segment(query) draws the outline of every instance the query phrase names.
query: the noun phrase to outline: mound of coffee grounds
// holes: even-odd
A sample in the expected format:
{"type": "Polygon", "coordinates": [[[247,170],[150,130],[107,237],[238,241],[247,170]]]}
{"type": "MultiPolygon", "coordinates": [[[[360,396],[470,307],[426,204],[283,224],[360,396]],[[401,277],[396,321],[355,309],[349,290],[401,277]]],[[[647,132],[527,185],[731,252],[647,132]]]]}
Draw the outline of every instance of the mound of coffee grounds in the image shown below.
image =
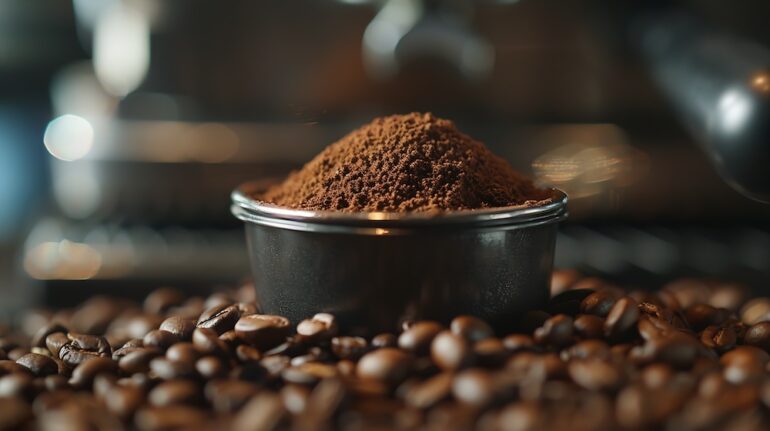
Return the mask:
{"type": "Polygon", "coordinates": [[[460,132],[451,121],[438,118],[429,113],[412,113],[379,118],[349,134],[328,147],[300,170],[292,173],[284,182],[268,190],[260,199],[277,205],[299,209],[353,212],[381,211],[392,212],[461,210],[539,204],[550,197],[550,191],[539,189],[529,180],[512,169],[507,162],[491,153],[483,144],[460,132]]]}

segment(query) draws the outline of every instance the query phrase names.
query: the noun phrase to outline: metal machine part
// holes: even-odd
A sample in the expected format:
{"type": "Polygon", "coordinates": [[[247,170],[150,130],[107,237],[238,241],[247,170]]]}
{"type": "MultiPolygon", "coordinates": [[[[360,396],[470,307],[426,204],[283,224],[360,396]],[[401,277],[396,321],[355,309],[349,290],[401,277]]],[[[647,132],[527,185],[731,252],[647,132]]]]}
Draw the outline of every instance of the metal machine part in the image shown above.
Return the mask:
{"type": "Polygon", "coordinates": [[[711,29],[690,15],[680,12],[659,12],[640,18],[635,23],[635,37],[653,75],[678,112],[685,125],[702,146],[718,169],[730,184],[746,195],[759,200],[770,202],[770,100],[770,50],[752,42],[711,29]]]}

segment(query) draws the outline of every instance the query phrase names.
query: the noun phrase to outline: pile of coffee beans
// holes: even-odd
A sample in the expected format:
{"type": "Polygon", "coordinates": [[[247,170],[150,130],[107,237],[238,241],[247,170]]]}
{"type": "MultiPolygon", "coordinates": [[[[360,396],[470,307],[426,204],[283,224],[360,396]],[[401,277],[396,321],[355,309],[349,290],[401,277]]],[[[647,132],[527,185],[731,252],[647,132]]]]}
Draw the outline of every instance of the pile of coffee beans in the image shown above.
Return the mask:
{"type": "Polygon", "coordinates": [[[301,322],[259,313],[252,286],[213,294],[207,298],[187,298],[174,289],[157,289],[141,304],[98,296],[71,310],[27,312],[15,330],[0,329],[0,429],[83,430],[150,430],[393,429],[416,430],[686,430],[770,430],[770,298],[749,298],[746,290],[737,285],[696,280],[679,280],[653,292],[621,289],[601,280],[566,271],[554,274],[552,299],[546,308],[521,316],[517,329],[500,333],[474,316],[458,316],[450,322],[408,321],[398,332],[364,335],[347,332],[332,314],[321,313],[301,322]]]}

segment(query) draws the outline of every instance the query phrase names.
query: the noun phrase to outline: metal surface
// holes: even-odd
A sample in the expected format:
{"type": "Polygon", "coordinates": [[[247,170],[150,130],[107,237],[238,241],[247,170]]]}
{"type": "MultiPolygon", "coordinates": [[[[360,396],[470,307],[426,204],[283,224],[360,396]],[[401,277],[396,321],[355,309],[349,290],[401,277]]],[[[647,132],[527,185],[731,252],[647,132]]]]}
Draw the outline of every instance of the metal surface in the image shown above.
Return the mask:
{"type": "Polygon", "coordinates": [[[770,50],[750,41],[715,30],[687,14],[679,12],[658,13],[639,20],[636,25],[638,42],[653,74],[692,134],[702,145],[712,161],[730,184],[746,195],[765,202],[770,202],[770,176],[766,173],[770,158],[770,50]]]}
{"type": "Polygon", "coordinates": [[[232,213],[246,223],[246,234],[258,300],[264,312],[284,315],[296,322],[320,311],[334,312],[346,325],[364,325],[375,330],[395,330],[400,320],[420,317],[441,320],[460,313],[472,314],[486,319],[500,327],[510,324],[523,312],[541,305],[547,300],[558,222],[566,217],[566,195],[554,189],[554,203],[532,208],[517,207],[479,211],[463,211],[442,215],[370,213],[362,214],[299,211],[277,208],[248,198],[261,185],[252,183],[243,186],[233,193],[232,213]]]}

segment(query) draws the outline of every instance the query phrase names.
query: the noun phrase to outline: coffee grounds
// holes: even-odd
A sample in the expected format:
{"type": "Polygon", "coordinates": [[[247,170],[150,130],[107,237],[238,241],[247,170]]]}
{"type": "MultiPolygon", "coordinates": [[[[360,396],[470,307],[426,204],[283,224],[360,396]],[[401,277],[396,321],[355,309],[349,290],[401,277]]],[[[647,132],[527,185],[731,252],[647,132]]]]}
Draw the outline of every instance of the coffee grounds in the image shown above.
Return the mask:
{"type": "Polygon", "coordinates": [[[512,169],[506,161],[490,152],[483,144],[460,132],[451,121],[438,118],[429,113],[412,113],[378,118],[354,131],[328,147],[298,171],[293,172],[284,182],[273,187],[260,197],[264,201],[286,207],[310,210],[333,210],[347,212],[377,211],[394,212],[459,210],[541,204],[550,197],[550,192],[536,187],[532,182],[512,169]]]}

